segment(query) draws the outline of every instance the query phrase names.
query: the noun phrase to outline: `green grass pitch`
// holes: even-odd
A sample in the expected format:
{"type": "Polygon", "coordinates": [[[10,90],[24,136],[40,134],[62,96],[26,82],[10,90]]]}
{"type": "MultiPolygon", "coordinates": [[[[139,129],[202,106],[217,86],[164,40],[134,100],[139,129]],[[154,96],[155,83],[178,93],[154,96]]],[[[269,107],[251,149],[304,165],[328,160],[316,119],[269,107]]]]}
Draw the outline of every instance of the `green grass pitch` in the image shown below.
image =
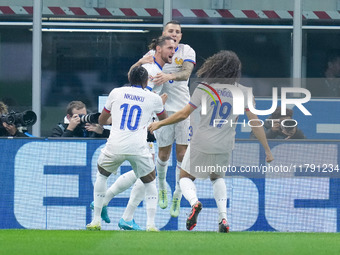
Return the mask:
{"type": "Polygon", "coordinates": [[[207,255],[212,254],[233,254],[237,255],[242,254],[296,254],[300,255],[307,254],[340,254],[340,233],[288,233],[266,232],[233,232],[226,234],[210,232],[189,232],[175,231],[147,232],[115,231],[86,231],[81,230],[77,231],[49,230],[0,230],[0,255],[28,254],[37,255],[43,254],[50,255],[57,254],[55,255],[94,254],[98,255],[115,254],[169,254],[173,255],[186,254],[203,254],[207,255]]]}

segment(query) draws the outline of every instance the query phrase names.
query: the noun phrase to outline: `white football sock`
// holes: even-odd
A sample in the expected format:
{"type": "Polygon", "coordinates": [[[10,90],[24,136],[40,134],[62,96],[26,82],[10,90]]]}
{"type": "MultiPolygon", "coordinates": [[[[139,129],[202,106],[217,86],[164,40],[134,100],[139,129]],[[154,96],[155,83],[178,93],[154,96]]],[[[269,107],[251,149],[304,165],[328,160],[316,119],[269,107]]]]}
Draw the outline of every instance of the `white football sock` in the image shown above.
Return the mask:
{"type": "Polygon", "coordinates": [[[125,221],[131,221],[133,218],[135,211],[136,210],[138,206],[144,198],[145,196],[145,186],[143,182],[139,179],[137,179],[130,194],[130,197],[127,205],[122,217],[125,221]]]}
{"type": "Polygon", "coordinates": [[[173,196],[173,198],[176,198],[181,199],[182,195],[182,192],[179,184],[180,172],[181,164],[182,162],[177,161],[176,170],[176,181],[175,190],[173,196]]]}
{"type": "Polygon", "coordinates": [[[191,179],[187,178],[181,178],[179,184],[180,182],[180,185],[183,195],[190,204],[192,207],[198,200],[196,192],[196,187],[194,183],[191,179]]]}
{"type": "Polygon", "coordinates": [[[147,227],[155,227],[155,219],[156,211],[158,200],[158,195],[157,191],[156,182],[154,179],[153,181],[148,183],[144,183],[145,187],[145,197],[147,216],[147,227]]]}
{"type": "Polygon", "coordinates": [[[167,161],[163,161],[158,158],[157,157],[156,166],[157,173],[159,188],[161,190],[166,190],[166,178],[168,166],[168,159],[167,161]]]}
{"type": "Polygon", "coordinates": [[[226,209],[227,203],[227,192],[225,182],[223,178],[220,178],[213,181],[212,182],[213,189],[214,195],[215,200],[218,208],[219,216],[219,222],[221,222],[224,217],[227,221],[227,207],[226,209]]]}
{"type": "Polygon", "coordinates": [[[107,181],[108,177],[105,176],[98,172],[97,171],[96,180],[94,186],[94,217],[92,222],[101,222],[101,213],[103,205],[103,202],[105,195],[107,187],[107,181]]]}
{"type": "Polygon", "coordinates": [[[119,194],[129,188],[136,182],[137,178],[133,170],[132,170],[128,172],[118,177],[118,178],[111,186],[106,192],[105,197],[103,201],[103,206],[107,206],[109,202],[113,199],[113,197],[119,194]]]}

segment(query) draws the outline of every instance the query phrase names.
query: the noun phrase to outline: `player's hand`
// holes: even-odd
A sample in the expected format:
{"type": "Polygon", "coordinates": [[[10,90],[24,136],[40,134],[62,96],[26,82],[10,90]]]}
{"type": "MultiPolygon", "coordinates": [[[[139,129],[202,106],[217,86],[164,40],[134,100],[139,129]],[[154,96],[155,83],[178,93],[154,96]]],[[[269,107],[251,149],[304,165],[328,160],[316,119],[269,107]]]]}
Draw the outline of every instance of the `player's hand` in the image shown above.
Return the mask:
{"type": "Polygon", "coordinates": [[[85,125],[85,129],[90,132],[94,132],[98,134],[102,134],[104,130],[104,129],[101,125],[97,124],[93,124],[87,123],[85,125]]]}
{"type": "Polygon", "coordinates": [[[269,163],[274,160],[274,158],[271,152],[272,151],[267,151],[265,152],[266,156],[266,162],[269,163]]]}
{"type": "Polygon", "coordinates": [[[160,97],[162,98],[163,105],[164,105],[168,98],[168,97],[167,93],[163,93],[160,97]]]}
{"type": "Polygon", "coordinates": [[[160,128],[161,127],[159,123],[159,121],[155,121],[157,122],[153,122],[148,126],[148,130],[152,133],[154,133],[152,132],[160,128]]]}
{"type": "Polygon", "coordinates": [[[144,56],[140,59],[139,59],[138,63],[141,65],[148,63],[150,63],[154,62],[154,57],[151,55],[147,55],[145,56],[144,56]]]}
{"type": "Polygon", "coordinates": [[[158,73],[154,78],[153,81],[155,85],[160,85],[174,78],[173,77],[171,74],[166,74],[162,72],[158,73]]]}
{"type": "Polygon", "coordinates": [[[69,124],[67,128],[68,130],[73,131],[80,123],[80,118],[78,114],[73,114],[73,115],[69,120],[69,124]]]}

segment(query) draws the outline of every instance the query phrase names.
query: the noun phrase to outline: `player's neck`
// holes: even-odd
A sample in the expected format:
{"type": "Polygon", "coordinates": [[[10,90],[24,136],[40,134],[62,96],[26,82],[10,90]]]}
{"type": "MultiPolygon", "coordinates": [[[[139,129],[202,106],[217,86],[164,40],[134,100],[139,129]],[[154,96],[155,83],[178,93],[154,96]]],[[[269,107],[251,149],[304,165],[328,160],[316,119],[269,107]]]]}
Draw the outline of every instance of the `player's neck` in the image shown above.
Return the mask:
{"type": "Polygon", "coordinates": [[[161,56],[157,55],[154,57],[154,59],[155,63],[162,69],[165,64],[166,63],[162,60],[161,56]]]}

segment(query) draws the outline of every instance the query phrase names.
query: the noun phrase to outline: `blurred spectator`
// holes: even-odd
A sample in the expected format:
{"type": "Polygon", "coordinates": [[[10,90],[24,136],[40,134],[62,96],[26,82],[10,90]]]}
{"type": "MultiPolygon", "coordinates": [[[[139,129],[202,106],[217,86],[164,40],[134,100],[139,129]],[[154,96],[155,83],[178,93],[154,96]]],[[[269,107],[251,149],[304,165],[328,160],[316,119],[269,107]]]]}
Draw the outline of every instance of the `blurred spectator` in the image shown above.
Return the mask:
{"type": "Polygon", "coordinates": [[[312,79],[308,80],[308,84],[307,87],[310,91],[313,97],[340,97],[340,51],[335,51],[333,50],[328,53],[326,64],[323,75],[324,78],[320,79],[312,79]]]}
{"type": "MultiPolygon", "coordinates": [[[[21,137],[28,137],[28,135],[24,134],[20,128],[21,127],[15,127],[17,126],[13,124],[9,124],[4,121],[0,120],[0,136],[4,136],[21,137]]],[[[2,117],[8,114],[8,108],[6,104],[1,101],[0,102],[0,117],[2,117]]]]}
{"type": "Polygon", "coordinates": [[[105,129],[101,125],[97,124],[84,123],[80,120],[83,115],[87,115],[87,111],[86,106],[83,102],[79,101],[73,101],[68,104],[67,109],[67,114],[64,118],[64,122],[57,125],[52,131],[52,137],[88,137],[92,138],[109,137],[110,131],[105,129]]]}
{"type": "MultiPolygon", "coordinates": [[[[307,139],[302,131],[303,130],[298,129],[296,125],[296,121],[292,119],[293,115],[293,110],[289,109],[286,109],[286,115],[281,115],[281,107],[277,107],[277,108],[272,114],[264,123],[264,127],[267,139],[307,139]]],[[[250,138],[254,139],[256,138],[253,133],[251,131],[250,138]]]]}

